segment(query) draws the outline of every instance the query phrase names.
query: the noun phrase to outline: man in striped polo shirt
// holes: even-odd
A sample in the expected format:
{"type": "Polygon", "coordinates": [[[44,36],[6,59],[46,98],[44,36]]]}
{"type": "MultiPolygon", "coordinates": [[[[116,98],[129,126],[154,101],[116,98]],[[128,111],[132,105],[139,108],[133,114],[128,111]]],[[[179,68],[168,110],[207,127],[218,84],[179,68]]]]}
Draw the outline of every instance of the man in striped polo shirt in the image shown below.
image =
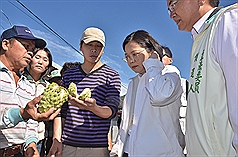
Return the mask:
{"type": "Polygon", "coordinates": [[[70,96],[68,103],[63,106],[61,112],[61,117],[57,117],[55,120],[53,144],[49,155],[61,155],[66,157],[70,156],[71,157],[75,156],[80,157],[109,157],[108,146],[108,133],[111,119],[114,118],[118,110],[120,99],[120,78],[118,73],[110,67],[99,60],[104,52],[105,42],[105,37],[103,31],[94,27],[89,27],[83,33],[80,42],[80,49],[84,56],[84,62],[74,68],[69,69],[64,72],[61,84],[67,88],[72,81],[77,85],[77,93],[79,94],[86,88],[90,88],[92,92],[92,98],[87,98],[83,101],[70,96]],[[64,122],[63,127],[63,132],[61,137],[61,120],[64,122]],[[63,152],[62,150],[62,146],[61,141],[63,144],[63,152]]]}
{"type": "Polygon", "coordinates": [[[47,113],[42,115],[37,113],[36,104],[40,101],[41,97],[34,99],[34,91],[31,85],[21,73],[20,70],[27,66],[30,61],[33,54],[32,52],[35,47],[43,47],[47,44],[44,40],[34,37],[28,27],[22,26],[14,26],[9,29],[4,31],[1,36],[0,64],[0,130],[1,128],[0,137],[0,157],[5,156],[13,156],[17,154],[21,156],[22,145],[25,141],[25,137],[31,137],[29,141],[25,142],[27,147],[29,143],[37,142],[37,130],[38,122],[31,119],[40,120],[45,120],[49,118],[48,116],[54,112],[52,110],[47,113]]]}

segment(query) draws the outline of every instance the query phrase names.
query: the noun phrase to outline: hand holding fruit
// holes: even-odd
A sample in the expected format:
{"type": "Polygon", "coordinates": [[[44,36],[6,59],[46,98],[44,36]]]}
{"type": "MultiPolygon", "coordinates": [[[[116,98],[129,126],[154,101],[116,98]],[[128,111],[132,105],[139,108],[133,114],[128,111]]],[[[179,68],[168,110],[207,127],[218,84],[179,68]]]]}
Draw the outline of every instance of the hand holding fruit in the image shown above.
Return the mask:
{"type": "Polygon", "coordinates": [[[50,109],[51,108],[55,108],[56,110],[60,108],[68,99],[69,94],[68,90],[61,86],[53,82],[54,83],[49,84],[47,88],[45,88],[44,92],[42,94],[42,98],[38,106],[38,110],[40,113],[44,113],[50,109]]]}
{"type": "MultiPolygon", "coordinates": [[[[50,109],[51,108],[55,108],[56,110],[62,107],[62,106],[68,99],[69,95],[70,95],[75,98],[82,101],[85,101],[86,98],[90,98],[91,96],[91,91],[89,88],[85,88],[79,96],[77,93],[77,87],[75,83],[71,82],[68,89],[65,88],[53,82],[54,83],[49,84],[47,88],[46,87],[44,91],[42,94],[42,98],[38,106],[38,110],[40,113],[44,113],[50,109]]],[[[73,101],[72,103],[74,104],[73,101]]],[[[84,104],[83,106],[85,106],[84,104]]]]}
{"type": "Polygon", "coordinates": [[[77,93],[77,87],[75,83],[71,82],[68,89],[70,95],[76,98],[84,101],[86,98],[90,98],[91,96],[91,92],[90,88],[85,88],[80,94],[79,96],[77,93]]]}

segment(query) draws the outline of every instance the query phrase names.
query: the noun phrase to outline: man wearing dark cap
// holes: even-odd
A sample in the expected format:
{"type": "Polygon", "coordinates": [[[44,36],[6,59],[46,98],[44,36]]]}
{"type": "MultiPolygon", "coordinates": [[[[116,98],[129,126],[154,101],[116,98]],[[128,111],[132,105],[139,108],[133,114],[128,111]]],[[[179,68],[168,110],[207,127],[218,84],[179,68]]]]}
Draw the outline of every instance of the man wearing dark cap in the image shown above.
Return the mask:
{"type": "Polygon", "coordinates": [[[0,108],[0,130],[1,128],[0,137],[0,157],[7,156],[21,156],[20,152],[24,143],[26,138],[30,137],[30,139],[25,146],[28,146],[28,144],[33,142],[37,143],[37,132],[38,122],[34,120],[46,120],[53,119],[57,113],[50,116],[48,115],[52,114],[54,109],[52,109],[48,112],[44,114],[37,113],[36,104],[40,101],[41,97],[34,98],[34,91],[31,85],[27,80],[21,73],[21,70],[28,65],[33,55],[33,50],[37,47],[42,48],[46,46],[46,42],[42,39],[36,38],[27,27],[23,26],[14,26],[9,29],[4,31],[1,36],[0,64],[0,108]]]}

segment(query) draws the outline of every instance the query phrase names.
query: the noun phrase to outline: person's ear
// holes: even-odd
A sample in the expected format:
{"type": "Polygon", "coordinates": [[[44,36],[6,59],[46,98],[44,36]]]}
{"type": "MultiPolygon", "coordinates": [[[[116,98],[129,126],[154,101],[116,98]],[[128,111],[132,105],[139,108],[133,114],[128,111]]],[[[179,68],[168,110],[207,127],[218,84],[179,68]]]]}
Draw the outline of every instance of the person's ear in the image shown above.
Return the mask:
{"type": "Polygon", "coordinates": [[[80,51],[82,51],[82,46],[84,42],[82,40],[79,45],[80,51]]]}
{"type": "Polygon", "coordinates": [[[199,6],[203,6],[205,2],[205,0],[198,0],[198,4],[199,6]]]}
{"type": "Polygon", "coordinates": [[[1,42],[3,50],[6,51],[8,50],[8,45],[9,47],[10,41],[5,39],[1,42]]]}
{"type": "Polygon", "coordinates": [[[172,64],[173,60],[174,59],[170,58],[169,59],[170,64],[172,64]]]}

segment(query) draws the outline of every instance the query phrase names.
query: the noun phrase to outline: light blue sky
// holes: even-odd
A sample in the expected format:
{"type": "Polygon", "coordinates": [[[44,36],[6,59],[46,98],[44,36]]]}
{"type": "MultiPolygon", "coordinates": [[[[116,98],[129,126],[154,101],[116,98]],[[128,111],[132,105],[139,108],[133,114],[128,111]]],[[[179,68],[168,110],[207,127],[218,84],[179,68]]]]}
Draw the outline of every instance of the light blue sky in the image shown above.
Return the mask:
{"type": "MultiPolygon", "coordinates": [[[[144,29],[157,39],[160,44],[168,46],[172,51],[174,60],[173,65],[177,66],[181,73],[181,76],[187,79],[189,78],[189,64],[190,52],[192,44],[191,34],[187,32],[180,32],[175,24],[169,17],[167,9],[166,0],[110,0],[22,0],[21,2],[36,15],[69,43],[79,51],[79,40],[83,31],[86,27],[93,26],[101,28],[106,33],[106,44],[105,53],[103,54],[102,61],[112,67],[119,72],[123,84],[127,86],[131,77],[135,76],[135,74],[122,59],[124,57],[124,53],[122,49],[122,43],[125,37],[132,32],[140,29],[144,29]]],[[[57,63],[62,66],[64,62],[74,61],[83,61],[82,56],[76,51],[70,47],[63,41],[46,28],[42,23],[31,14],[21,5],[17,1],[1,0],[0,4],[1,10],[1,34],[3,30],[11,27],[10,23],[13,25],[26,25],[32,30],[34,35],[43,38],[47,41],[47,46],[51,51],[53,55],[53,60],[57,63]]],[[[235,0],[221,0],[220,5],[226,6],[238,2],[235,0]]],[[[125,91],[123,87],[121,91],[125,91]]]]}

